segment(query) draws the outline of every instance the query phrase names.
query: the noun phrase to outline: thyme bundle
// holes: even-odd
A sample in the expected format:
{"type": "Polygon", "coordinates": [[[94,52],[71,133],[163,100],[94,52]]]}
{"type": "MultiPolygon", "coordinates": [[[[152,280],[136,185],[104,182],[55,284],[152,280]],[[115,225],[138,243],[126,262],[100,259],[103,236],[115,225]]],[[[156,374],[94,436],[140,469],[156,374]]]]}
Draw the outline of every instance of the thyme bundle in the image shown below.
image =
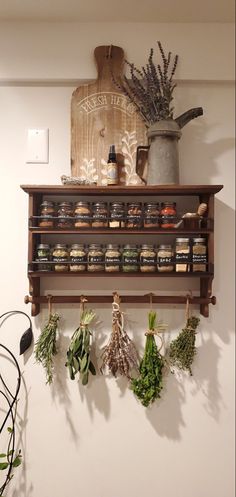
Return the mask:
{"type": "Polygon", "coordinates": [[[192,316],[187,319],[186,325],[179,334],[177,338],[170,343],[169,356],[170,365],[184,371],[188,371],[191,376],[192,374],[192,369],[191,369],[196,352],[196,348],[195,344],[196,338],[196,329],[199,324],[200,320],[198,317],[192,316]]]}
{"type": "Polygon", "coordinates": [[[120,308],[120,299],[117,293],[115,292],[112,312],[113,319],[111,336],[109,342],[104,348],[102,355],[102,361],[101,372],[104,372],[106,368],[110,371],[112,375],[116,377],[119,374],[128,378],[131,379],[131,372],[133,369],[138,370],[138,355],[134,344],[124,329],[123,318],[120,308]]]}
{"type": "Polygon", "coordinates": [[[36,362],[41,363],[45,369],[46,373],[46,383],[51,384],[53,380],[53,371],[54,367],[53,362],[53,358],[57,353],[57,349],[56,344],[59,315],[50,313],[49,318],[47,323],[43,329],[35,345],[35,354],[36,362]]]}
{"type": "Polygon", "coordinates": [[[160,41],[157,42],[161,57],[161,62],[156,65],[153,59],[154,51],[151,47],[147,64],[139,69],[132,63],[125,61],[130,71],[129,78],[125,76],[118,81],[112,76],[113,82],[129,99],[133,103],[140,114],[146,125],[152,124],[159,120],[173,118],[173,107],[171,103],[173,99],[173,92],[176,86],[173,82],[173,77],[176,70],[178,59],[178,55],[174,55],[173,62],[171,52],[166,56],[160,41]]]}
{"type": "Polygon", "coordinates": [[[163,330],[165,326],[163,325],[158,325],[157,320],[157,315],[155,311],[150,311],[148,315],[149,326],[149,330],[146,334],[146,341],[144,355],[141,361],[139,369],[140,374],[138,378],[133,378],[131,382],[131,387],[134,393],[145,407],[154,402],[158,398],[160,398],[160,393],[162,389],[162,380],[164,363],[164,359],[158,350],[154,335],[155,333],[155,329],[163,330]]]}
{"type": "Polygon", "coordinates": [[[79,327],[77,328],[72,336],[69,348],[67,352],[67,361],[65,365],[69,370],[70,377],[73,381],[75,379],[75,375],[79,372],[81,381],[83,385],[87,385],[90,371],[92,375],[96,375],[96,371],[90,357],[90,351],[91,347],[90,340],[92,334],[89,328],[89,326],[94,318],[95,314],[92,310],[88,309],[89,310],[84,310],[81,314],[79,327]]]}

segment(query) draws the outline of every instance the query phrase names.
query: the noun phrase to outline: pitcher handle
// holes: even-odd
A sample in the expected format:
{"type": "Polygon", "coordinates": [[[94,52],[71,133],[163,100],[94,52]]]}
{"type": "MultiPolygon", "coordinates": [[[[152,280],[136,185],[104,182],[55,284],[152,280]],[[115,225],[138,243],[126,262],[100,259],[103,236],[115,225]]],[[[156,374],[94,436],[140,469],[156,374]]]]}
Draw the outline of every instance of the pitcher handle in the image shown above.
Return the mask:
{"type": "Polygon", "coordinates": [[[136,158],[136,173],[138,174],[137,170],[138,168],[139,151],[142,150],[149,150],[150,146],[149,145],[145,146],[142,145],[137,147],[136,158]]]}

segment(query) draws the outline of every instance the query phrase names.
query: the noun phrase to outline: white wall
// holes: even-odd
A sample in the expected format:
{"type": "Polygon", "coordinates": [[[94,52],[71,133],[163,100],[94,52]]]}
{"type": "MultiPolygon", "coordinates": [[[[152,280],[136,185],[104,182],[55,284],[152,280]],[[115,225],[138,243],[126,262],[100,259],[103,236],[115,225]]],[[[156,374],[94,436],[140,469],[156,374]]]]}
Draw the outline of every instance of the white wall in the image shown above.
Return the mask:
{"type": "MultiPolygon", "coordinates": [[[[21,390],[19,406],[19,423],[23,430],[20,443],[24,461],[23,468],[16,469],[7,497],[63,497],[80,494],[86,497],[173,497],[233,497],[234,451],[234,411],[233,407],[234,357],[234,143],[234,96],[232,79],[233,53],[230,25],[142,25],[137,37],[137,25],[108,25],[44,24],[28,25],[3,23],[0,32],[0,74],[2,85],[0,89],[1,251],[1,313],[14,308],[30,313],[30,308],[23,303],[24,295],[29,292],[26,274],[27,246],[27,195],[19,189],[19,184],[60,184],[60,174],[70,174],[70,100],[73,89],[71,80],[93,77],[92,52],[96,45],[113,43],[121,46],[139,63],[143,63],[150,48],[159,38],[168,49],[180,54],[179,81],[175,97],[176,115],[193,106],[203,105],[205,115],[184,128],[180,144],[181,183],[224,184],[224,189],[217,195],[215,252],[216,266],[213,292],[217,297],[217,306],[210,306],[210,318],[202,318],[197,341],[198,350],[193,377],[179,379],[171,375],[166,380],[162,398],[149,410],[138,404],[124,381],[99,376],[85,389],[68,379],[64,366],[66,348],[70,337],[78,322],[78,309],[74,304],[57,308],[62,316],[60,330],[61,351],[56,363],[57,380],[52,388],[44,386],[44,373],[34,360],[33,354],[18,358],[24,375],[25,386],[21,390]],[[26,129],[34,126],[50,128],[50,163],[46,165],[29,165],[25,163],[26,129]],[[56,80],[54,85],[43,84],[42,80],[56,80]]],[[[148,308],[125,307],[128,331],[140,349],[143,344],[148,308]]],[[[23,317],[13,317],[1,326],[1,341],[18,354],[18,343],[21,333],[27,325],[23,317]]],[[[109,334],[111,313],[109,306],[95,306],[102,325],[95,330],[97,357],[109,334]]],[[[158,309],[159,317],[168,323],[172,338],[184,323],[184,309],[164,306],[158,309]]],[[[43,291],[80,292],[75,281],[44,279],[43,291]]],[[[143,279],[141,293],[157,290],[170,291],[170,280],[160,283],[143,279]]],[[[45,308],[34,321],[34,335],[36,340],[48,313],[45,308]]],[[[119,290],[132,293],[133,280],[119,278],[119,290]]],[[[97,280],[84,280],[83,292],[94,293],[97,280]]],[[[13,374],[10,366],[1,360],[0,371],[12,381],[13,374]]],[[[107,279],[98,283],[105,292],[114,291],[107,279]]],[[[184,292],[190,288],[187,280],[174,287],[184,292]]]]}

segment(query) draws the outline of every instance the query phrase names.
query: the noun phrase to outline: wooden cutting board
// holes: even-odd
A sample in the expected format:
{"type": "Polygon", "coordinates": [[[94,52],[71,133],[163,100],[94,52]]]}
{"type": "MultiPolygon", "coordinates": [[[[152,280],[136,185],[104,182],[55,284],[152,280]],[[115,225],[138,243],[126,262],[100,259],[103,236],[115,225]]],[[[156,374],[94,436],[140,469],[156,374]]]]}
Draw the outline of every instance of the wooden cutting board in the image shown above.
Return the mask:
{"type": "MultiPolygon", "coordinates": [[[[136,149],[138,145],[145,145],[147,142],[145,126],[129,99],[116,87],[112,80],[111,72],[117,81],[123,73],[124,59],[124,52],[122,48],[110,45],[96,47],[94,53],[97,66],[98,76],[97,80],[91,84],[81,85],[73,92],[71,106],[71,166],[72,176],[81,176],[98,184],[106,184],[106,166],[110,144],[115,144],[117,154],[121,184],[140,184],[140,179],[136,172],[136,149]]],[[[142,175],[146,160],[146,155],[139,164],[139,174],[142,175]]]]}

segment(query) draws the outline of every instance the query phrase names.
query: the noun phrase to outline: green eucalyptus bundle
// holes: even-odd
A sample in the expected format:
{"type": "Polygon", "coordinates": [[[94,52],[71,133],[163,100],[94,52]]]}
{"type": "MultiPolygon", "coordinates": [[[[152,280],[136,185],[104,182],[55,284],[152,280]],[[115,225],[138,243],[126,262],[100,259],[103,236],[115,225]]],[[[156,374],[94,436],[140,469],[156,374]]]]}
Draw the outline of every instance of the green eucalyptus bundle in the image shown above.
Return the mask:
{"type": "Polygon", "coordinates": [[[46,383],[51,384],[53,380],[54,357],[57,353],[57,349],[56,345],[59,315],[55,313],[50,313],[49,316],[48,321],[44,327],[35,345],[35,354],[36,362],[41,363],[45,369],[46,375],[46,383]]]}
{"type": "Polygon", "coordinates": [[[83,310],[80,320],[81,321],[79,327],[77,328],[72,336],[69,348],[67,352],[67,361],[65,365],[69,370],[70,378],[74,381],[76,373],[80,373],[80,378],[83,385],[87,385],[90,371],[92,375],[96,375],[96,371],[94,366],[91,360],[90,355],[91,344],[90,343],[92,334],[89,328],[89,326],[94,318],[95,314],[92,310],[88,309],[89,310],[83,310]]]}
{"type": "Polygon", "coordinates": [[[145,407],[149,406],[152,403],[158,398],[160,398],[160,393],[162,389],[162,380],[164,364],[164,358],[160,353],[157,346],[155,338],[155,329],[164,330],[164,326],[157,324],[157,315],[155,311],[150,311],[148,317],[149,325],[149,329],[146,335],[146,341],[144,354],[139,367],[139,374],[138,378],[133,378],[131,382],[131,388],[136,396],[145,407]]]}
{"type": "Polygon", "coordinates": [[[192,316],[187,319],[186,325],[179,334],[175,340],[170,343],[169,354],[169,362],[172,367],[176,367],[181,370],[189,372],[190,375],[192,375],[192,366],[194,358],[196,354],[196,348],[195,344],[196,338],[196,330],[199,324],[200,320],[197,316],[192,316]]]}

